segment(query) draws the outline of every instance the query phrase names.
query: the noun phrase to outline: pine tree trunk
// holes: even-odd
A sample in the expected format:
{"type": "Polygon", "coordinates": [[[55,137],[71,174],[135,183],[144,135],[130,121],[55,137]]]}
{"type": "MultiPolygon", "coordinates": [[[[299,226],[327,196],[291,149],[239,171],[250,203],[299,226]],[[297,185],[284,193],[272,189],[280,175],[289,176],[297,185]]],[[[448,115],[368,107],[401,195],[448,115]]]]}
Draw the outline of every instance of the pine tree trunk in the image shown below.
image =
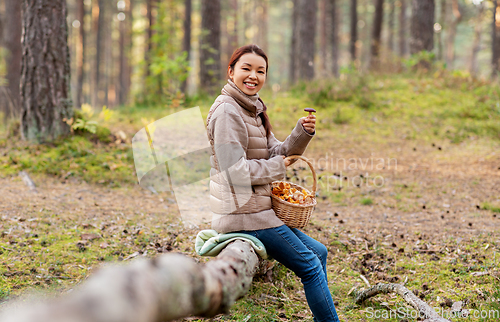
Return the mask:
{"type": "Polygon", "coordinates": [[[127,22],[126,48],[126,69],[124,77],[125,77],[124,83],[125,87],[123,97],[124,95],[124,104],[128,103],[131,90],[132,80],[133,67],[131,63],[132,59],[132,51],[134,46],[133,41],[133,33],[134,15],[133,15],[135,0],[128,0],[127,3],[128,3],[127,7],[128,7],[126,20],[127,22]]]}
{"type": "Polygon", "coordinates": [[[299,16],[300,6],[300,0],[293,0],[293,8],[291,25],[292,25],[291,47],[290,62],[290,83],[293,84],[295,83],[298,77],[298,71],[297,73],[298,68],[299,36],[299,26],[300,20],[299,22],[300,14],[299,16]]]}
{"type": "Polygon", "coordinates": [[[85,7],[84,0],[77,0],[77,19],[80,21],[79,34],[77,46],[77,58],[76,56],[77,64],[77,77],[76,100],[76,108],[81,108],[82,103],[83,103],[82,99],[83,85],[84,76],[85,54],[85,42],[86,38],[85,27],[85,7]]]}
{"type": "Polygon", "coordinates": [[[433,50],[434,26],[434,15],[435,7],[434,0],[413,0],[412,5],[411,35],[410,40],[410,53],[415,54],[425,50],[429,52],[433,50]]]}
{"type": "Polygon", "coordinates": [[[299,61],[299,76],[301,80],[310,80],[314,78],[314,68],[315,46],[316,22],[317,0],[300,0],[300,9],[299,14],[302,15],[299,26],[300,50],[298,53],[299,61]]]}
{"type": "Polygon", "coordinates": [[[203,88],[209,93],[215,93],[221,79],[220,66],[220,32],[221,10],[220,0],[202,0],[201,5],[202,23],[200,41],[200,82],[203,88]]]}
{"type": "Polygon", "coordinates": [[[337,77],[339,76],[339,66],[338,62],[339,56],[339,27],[340,25],[339,20],[340,16],[338,12],[337,0],[330,0],[330,6],[331,28],[331,35],[332,57],[332,71],[334,76],[337,77]]]}
{"type": "Polygon", "coordinates": [[[356,53],[357,31],[357,24],[358,20],[357,13],[357,0],[351,0],[351,7],[350,11],[351,16],[350,27],[350,44],[349,49],[350,47],[351,62],[354,62],[356,59],[356,53]]]}
{"type": "Polygon", "coordinates": [[[102,58],[102,31],[104,16],[104,9],[103,0],[93,0],[93,10],[92,14],[93,18],[93,28],[95,36],[95,44],[96,48],[94,60],[94,70],[92,98],[92,106],[96,107],[101,104],[99,94],[101,87],[101,70],[102,66],[101,62],[102,58]]]}
{"type": "Polygon", "coordinates": [[[146,71],[145,72],[146,77],[147,79],[150,75],[150,70],[151,58],[153,47],[152,36],[153,38],[153,27],[154,23],[153,10],[153,2],[156,0],[146,0],[147,16],[148,23],[147,30],[147,38],[146,40],[147,46],[145,54],[146,71]]]}
{"type": "Polygon", "coordinates": [[[7,73],[6,77],[8,89],[8,95],[7,99],[9,108],[7,109],[6,117],[8,118],[19,114],[20,98],[20,88],[21,66],[22,49],[21,42],[22,33],[21,0],[5,0],[5,15],[4,34],[5,36],[4,43],[7,50],[6,65],[7,73]]]}
{"type": "MultiPolygon", "coordinates": [[[[184,0],[185,10],[183,27],[184,31],[183,40],[183,45],[182,50],[187,53],[186,61],[187,61],[189,65],[190,58],[191,44],[191,20],[192,4],[192,0],[184,0]]],[[[181,84],[181,92],[187,95],[187,77],[181,84]]]]}
{"type": "Polygon", "coordinates": [[[383,20],[383,10],[384,0],[376,0],[375,11],[373,26],[372,31],[373,31],[372,35],[371,52],[370,67],[373,69],[379,69],[379,59],[380,53],[381,39],[383,20]]]}
{"type": "Polygon", "coordinates": [[[407,53],[406,48],[406,22],[407,0],[400,0],[401,6],[400,10],[399,23],[399,51],[400,57],[405,57],[407,53]]]}
{"type": "Polygon", "coordinates": [[[498,78],[500,74],[500,4],[498,0],[494,0],[493,3],[494,4],[493,9],[493,13],[492,36],[492,72],[491,77],[494,79],[498,78]]]}
{"type": "Polygon", "coordinates": [[[327,77],[327,72],[326,74],[327,68],[326,64],[327,58],[327,18],[326,20],[327,12],[326,6],[328,0],[319,0],[319,10],[320,16],[319,27],[320,33],[319,31],[320,40],[319,38],[320,46],[320,51],[319,55],[320,61],[319,59],[320,64],[319,68],[320,72],[320,77],[327,77]]]}
{"type": "Polygon", "coordinates": [[[389,53],[395,52],[394,51],[394,30],[395,22],[394,24],[395,14],[395,0],[390,0],[390,10],[388,18],[388,42],[387,46],[389,53]]]}
{"type": "Polygon", "coordinates": [[[238,0],[230,0],[230,9],[232,13],[233,19],[233,28],[234,29],[229,32],[229,38],[228,55],[230,58],[232,54],[238,47],[239,42],[238,39],[238,0]]]}
{"type": "Polygon", "coordinates": [[[442,61],[444,57],[443,42],[443,34],[446,27],[446,13],[447,1],[445,0],[441,0],[441,4],[440,21],[441,29],[439,33],[438,34],[438,54],[437,56],[438,60],[442,61]]]}
{"type": "Polygon", "coordinates": [[[260,39],[259,46],[266,52],[268,52],[268,7],[269,5],[268,0],[261,0],[259,1],[260,3],[262,8],[262,12],[260,15],[260,20],[259,18],[260,23],[259,30],[259,41],[260,39]]]}
{"type": "Polygon", "coordinates": [[[473,43],[471,56],[469,68],[469,71],[472,76],[476,76],[478,70],[477,61],[477,57],[479,52],[481,48],[481,41],[482,27],[481,22],[483,18],[484,8],[484,3],[480,3],[477,7],[478,7],[478,12],[476,17],[476,21],[474,39],[473,43]]]}
{"type": "MultiPolygon", "coordinates": [[[[126,102],[127,92],[127,81],[128,57],[127,53],[128,23],[129,16],[125,15],[125,20],[118,21],[119,37],[118,45],[119,49],[119,70],[117,91],[118,97],[118,104],[123,106],[126,102]]],[[[129,8],[130,4],[126,3],[125,10],[129,8]]]]}
{"type": "Polygon", "coordinates": [[[448,30],[447,34],[446,57],[446,63],[448,68],[452,70],[455,58],[455,40],[457,31],[457,27],[459,23],[460,23],[462,19],[462,15],[459,7],[458,0],[452,0],[452,15],[450,15],[450,21],[448,30]]]}
{"type": "Polygon", "coordinates": [[[72,103],[70,95],[70,63],[69,50],[67,42],[68,30],[66,21],[67,11],[65,0],[24,0],[22,5],[23,15],[22,61],[21,84],[21,103],[22,107],[21,126],[23,139],[40,142],[52,140],[61,135],[68,134],[70,130],[69,125],[65,122],[73,116],[72,103]]]}

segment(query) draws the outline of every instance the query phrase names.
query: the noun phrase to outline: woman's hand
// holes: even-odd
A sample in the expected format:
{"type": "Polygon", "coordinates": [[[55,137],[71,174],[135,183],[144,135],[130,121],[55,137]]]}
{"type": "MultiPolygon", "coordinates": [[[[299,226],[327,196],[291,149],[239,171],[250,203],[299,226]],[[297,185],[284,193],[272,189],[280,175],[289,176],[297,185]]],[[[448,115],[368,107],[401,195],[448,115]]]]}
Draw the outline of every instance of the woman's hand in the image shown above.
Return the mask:
{"type": "Polygon", "coordinates": [[[316,115],[307,115],[309,116],[300,118],[300,121],[305,130],[310,134],[313,134],[315,131],[316,115]]]}
{"type": "MultiPolygon", "coordinates": [[[[290,165],[291,161],[292,160],[287,159],[289,160],[284,160],[285,163],[285,167],[288,167],[290,165]]],[[[282,154],[283,159],[284,159],[287,157],[283,155],[282,154]]]]}

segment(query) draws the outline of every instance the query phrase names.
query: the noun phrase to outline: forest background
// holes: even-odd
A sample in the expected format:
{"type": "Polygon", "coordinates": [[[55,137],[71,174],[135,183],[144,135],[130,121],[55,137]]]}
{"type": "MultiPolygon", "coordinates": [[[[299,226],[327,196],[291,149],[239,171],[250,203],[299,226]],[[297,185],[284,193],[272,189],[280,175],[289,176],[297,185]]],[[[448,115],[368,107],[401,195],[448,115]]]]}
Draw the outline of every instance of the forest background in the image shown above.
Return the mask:
{"type": "MultiPolygon", "coordinates": [[[[21,89],[46,84],[29,78],[29,71],[43,68],[25,57],[42,53],[29,48],[37,39],[24,38],[22,23],[30,24],[43,14],[30,7],[22,15],[22,5],[34,1],[0,0],[0,118],[0,303],[5,308],[11,300],[39,291],[66,294],[105,263],[179,252],[205,263],[193,251],[194,235],[205,226],[187,227],[181,222],[174,194],[138,186],[131,141],[138,130],[165,116],[199,105],[204,118],[226,79],[227,62],[234,49],[251,42],[260,45],[269,55],[270,69],[265,88],[259,93],[266,103],[278,139],[284,140],[306,106],[318,109],[318,133],[305,154],[318,168],[317,208],[306,232],[324,243],[329,248],[328,271],[330,286],[341,320],[377,320],[370,312],[393,312],[399,307],[408,307],[403,298],[384,294],[355,305],[353,289],[376,283],[407,281],[406,286],[429,305],[451,311],[452,304],[460,302],[464,309],[489,315],[470,318],[474,321],[489,321],[492,314],[500,314],[500,290],[498,265],[500,214],[500,85],[500,2],[487,0],[291,0],[66,0],[38,0],[63,9],[61,28],[53,39],[67,40],[68,58],[55,62],[67,82],[52,92],[68,94],[63,104],[48,107],[33,101],[21,89]],[[64,136],[40,130],[52,126],[26,112],[40,107],[69,114],[62,122],[64,136]],[[338,158],[351,161],[339,167],[338,158]]],[[[229,315],[219,315],[213,320],[256,321],[312,320],[299,279],[277,263],[264,275],[255,278],[248,296],[237,302],[229,315]]],[[[297,163],[286,178],[311,187],[310,172],[305,164],[297,163]]]]}

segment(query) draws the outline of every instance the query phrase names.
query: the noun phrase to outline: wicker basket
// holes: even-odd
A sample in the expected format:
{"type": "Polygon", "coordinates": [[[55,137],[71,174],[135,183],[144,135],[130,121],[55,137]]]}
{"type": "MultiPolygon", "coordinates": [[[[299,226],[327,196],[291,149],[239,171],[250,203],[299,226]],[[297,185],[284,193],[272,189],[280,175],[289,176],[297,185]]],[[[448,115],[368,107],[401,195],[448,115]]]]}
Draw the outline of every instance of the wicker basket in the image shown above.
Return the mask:
{"type": "MultiPolygon", "coordinates": [[[[317,179],[315,171],[310,161],[305,157],[298,155],[293,155],[285,158],[285,160],[296,159],[300,159],[306,162],[310,168],[313,175],[312,199],[312,203],[307,205],[294,204],[281,199],[273,194],[271,194],[272,202],[272,208],[275,212],[278,218],[280,218],[289,228],[303,228],[308,224],[316,203],[317,204],[315,196],[317,184],[317,179]]],[[[290,182],[286,182],[293,188],[300,190],[304,189],[309,192],[308,190],[296,184],[290,182]]],[[[273,188],[282,181],[276,181],[271,184],[273,188]]]]}

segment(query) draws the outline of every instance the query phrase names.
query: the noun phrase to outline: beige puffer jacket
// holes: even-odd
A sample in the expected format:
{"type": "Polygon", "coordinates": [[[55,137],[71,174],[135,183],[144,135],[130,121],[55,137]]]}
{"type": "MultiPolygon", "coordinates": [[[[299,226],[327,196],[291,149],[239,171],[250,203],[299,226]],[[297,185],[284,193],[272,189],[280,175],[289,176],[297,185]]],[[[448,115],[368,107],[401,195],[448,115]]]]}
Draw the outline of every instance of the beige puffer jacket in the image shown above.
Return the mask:
{"type": "Polygon", "coordinates": [[[283,143],[276,139],[273,134],[267,137],[260,115],[264,110],[264,106],[258,99],[259,95],[247,96],[229,79],[222,90],[222,94],[217,98],[211,108],[207,120],[207,132],[213,148],[210,160],[211,164],[210,179],[210,207],[213,214],[212,228],[221,233],[243,230],[256,230],[276,227],[284,224],[271,209],[271,182],[284,179],[286,169],[282,155],[301,155],[314,135],[309,134],[298,121],[291,133],[283,143]]]}

